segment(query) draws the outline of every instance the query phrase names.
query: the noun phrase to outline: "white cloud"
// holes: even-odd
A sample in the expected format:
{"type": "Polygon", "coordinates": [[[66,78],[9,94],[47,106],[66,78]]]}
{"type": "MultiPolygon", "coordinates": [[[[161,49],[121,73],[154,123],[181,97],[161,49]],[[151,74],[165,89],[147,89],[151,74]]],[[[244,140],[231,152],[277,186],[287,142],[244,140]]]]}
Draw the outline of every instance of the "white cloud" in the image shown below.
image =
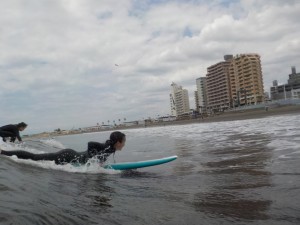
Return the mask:
{"type": "Polygon", "coordinates": [[[300,49],[300,30],[299,19],[300,3],[296,1],[220,1],[147,1],[47,0],[36,1],[13,0],[0,2],[0,104],[1,124],[23,121],[29,123],[28,132],[51,130],[56,128],[67,129],[92,125],[100,122],[116,120],[120,118],[137,119],[169,113],[169,92],[171,82],[176,82],[189,90],[191,101],[191,107],[194,107],[193,93],[196,88],[195,79],[201,76],[205,76],[207,67],[224,59],[222,55],[253,52],[261,55],[262,65],[264,76],[265,90],[268,91],[274,78],[283,84],[287,81],[291,66],[296,66],[300,69],[299,61],[300,49]]]}

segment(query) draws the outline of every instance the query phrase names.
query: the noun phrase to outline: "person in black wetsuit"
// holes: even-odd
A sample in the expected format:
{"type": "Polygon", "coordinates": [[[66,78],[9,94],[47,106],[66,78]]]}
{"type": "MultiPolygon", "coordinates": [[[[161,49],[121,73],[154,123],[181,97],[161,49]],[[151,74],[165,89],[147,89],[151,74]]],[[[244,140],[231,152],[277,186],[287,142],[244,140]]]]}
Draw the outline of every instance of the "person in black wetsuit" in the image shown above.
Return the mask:
{"type": "Polygon", "coordinates": [[[78,152],[72,149],[64,149],[54,153],[36,154],[31,153],[26,151],[19,150],[15,151],[10,151],[0,150],[0,154],[10,156],[16,155],[19,159],[30,159],[36,161],[42,160],[53,161],[57,164],[77,163],[81,164],[85,164],[89,159],[94,158],[98,159],[100,163],[105,162],[108,157],[117,150],[121,150],[125,146],[126,138],[125,134],[119,131],[111,132],[110,139],[104,143],[92,142],[88,142],[88,147],[87,151],[82,152],[78,152]]]}
{"type": "Polygon", "coordinates": [[[11,138],[10,140],[11,142],[15,142],[16,138],[17,138],[19,142],[22,142],[22,137],[21,139],[20,134],[19,132],[24,130],[27,126],[27,124],[23,122],[22,122],[18,124],[11,124],[0,127],[0,135],[2,138],[4,142],[6,142],[6,138],[10,137],[11,138]]]}

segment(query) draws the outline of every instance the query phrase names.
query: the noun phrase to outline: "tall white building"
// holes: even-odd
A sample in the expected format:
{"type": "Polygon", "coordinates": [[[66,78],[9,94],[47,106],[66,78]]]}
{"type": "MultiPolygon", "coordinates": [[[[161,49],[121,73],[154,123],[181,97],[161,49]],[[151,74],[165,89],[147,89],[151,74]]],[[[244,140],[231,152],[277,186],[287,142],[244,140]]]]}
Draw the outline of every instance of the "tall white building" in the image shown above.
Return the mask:
{"type": "Polygon", "coordinates": [[[182,86],[179,86],[173,82],[171,85],[170,101],[171,111],[171,115],[176,117],[185,114],[189,114],[190,110],[189,101],[188,91],[187,90],[182,88],[182,86]]]}
{"type": "Polygon", "coordinates": [[[206,85],[206,77],[201,77],[196,79],[197,94],[197,98],[195,98],[197,108],[195,109],[201,113],[206,112],[207,102],[206,85]]]}

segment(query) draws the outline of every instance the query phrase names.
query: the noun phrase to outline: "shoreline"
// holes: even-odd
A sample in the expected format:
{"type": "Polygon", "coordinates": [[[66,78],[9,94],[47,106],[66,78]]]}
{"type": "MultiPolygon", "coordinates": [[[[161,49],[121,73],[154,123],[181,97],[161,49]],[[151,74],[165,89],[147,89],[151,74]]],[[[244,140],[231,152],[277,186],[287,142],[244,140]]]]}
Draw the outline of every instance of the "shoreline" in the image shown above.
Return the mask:
{"type": "Polygon", "coordinates": [[[144,125],[136,125],[125,127],[127,126],[118,126],[113,128],[96,130],[97,131],[81,132],[72,132],[65,134],[51,133],[45,132],[43,133],[30,135],[26,137],[23,137],[24,140],[28,139],[37,138],[53,138],[51,137],[70,135],[88,133],[101,132],[108,131],[121,130],[134,129],[154,127],[158,127],[178,125],[184,125],[196,123],[206,123],[227,121],[244,120],[251,119],[264,118],[273,116],[277,116],[289,114],[295,114],[300,113],[300,105],[289,105],[285,106],[270,107],[267,112],[264,108],[257,109],[245,110],[225,112],[218,115],[214,115],[202,118],[198,118],[181,120],[172,121],[160,122],[144,125]]]}
{"type": "MultiPolygon", "coordinates": [[[[289,114],[295,114],[300,113],[300,105],[290,105],[288,106],[281,106],[274,108],[269,108],[267,112],[265,109],[257,109],[238,111],[225,112],[222,114],[210,116],[203,118],[198,118],[185,120],[181,120],[166,122],[162,122],[145,126],[135,126],[135,128],[152,127],[162,126],[183,125],[197,123],[203,123],[220,122],[242,120],[253,119],[264,118],[273,116],[277,116],[289,114]]],[[[131,130],[131,127],[126,128],[131,130]]]]}

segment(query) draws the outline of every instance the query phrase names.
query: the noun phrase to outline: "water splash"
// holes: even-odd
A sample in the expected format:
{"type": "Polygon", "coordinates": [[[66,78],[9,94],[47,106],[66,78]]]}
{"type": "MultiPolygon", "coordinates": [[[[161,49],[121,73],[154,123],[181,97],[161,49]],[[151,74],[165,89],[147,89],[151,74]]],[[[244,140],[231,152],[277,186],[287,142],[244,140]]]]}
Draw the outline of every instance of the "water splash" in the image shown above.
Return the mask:
{"type": "Polygon", "coordinates": [[[57,148],[61,149],[65,149],[66,147],[60,142],[53,138],[49,139],[44,139],[40,140],[41,143],[57,148]]]}
{"type": "Polygon", "coordinates": [[[21,159],[15,156],[12,156],[7,158],[15,162],[33,166],[38,167],[45,169],[57,170],[67,172],[74,173],[78,173],[99,174],[99,173],[106,174],[118,174],[121,172],[120,171],[109,169],[105,169],[98,163],[94,161],[90,161],[88,162],[84,165],[77,166],[77,165],[70,164],[70,163],[62,165],[58,165],[53,161],[37,161],[21,159]]]}

